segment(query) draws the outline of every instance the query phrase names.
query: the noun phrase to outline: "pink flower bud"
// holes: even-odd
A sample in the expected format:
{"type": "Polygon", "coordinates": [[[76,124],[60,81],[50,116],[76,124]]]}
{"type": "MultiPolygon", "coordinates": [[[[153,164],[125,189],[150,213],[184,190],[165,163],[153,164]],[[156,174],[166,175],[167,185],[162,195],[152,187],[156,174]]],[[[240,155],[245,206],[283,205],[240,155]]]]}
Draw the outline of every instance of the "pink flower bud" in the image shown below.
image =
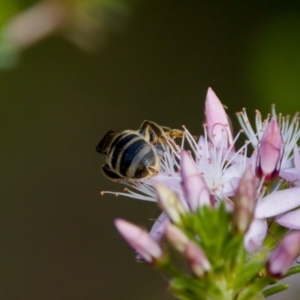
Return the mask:
{"type": "Polygon", "coordinates": [[[268,229],[266,220],[260,219],[254,219],[250,225],[249,228],[244,237],[244,243],[245,247],[248,252],[252,252],[258,250],[262,245],[265,238],[267,234],[267,229],[268,229]]]}
{"type": "Polygon", "coordinates": [[[259,178],[263,178],[267,181],[271,181],[277,177],[280,171],[281,161],[283,154],[284,149],[284,145],[280,129],[275,118],[272,118],[268,124],[265,130],[259,145],[258,150],[256,165],[256,174],[259,178]]]}
{"type": "Polygon", "coordinates": [[[220,146],[223,148],[229,148],[229,146],[233,144],[233,140],[232,136],[231,125],[227,115],[222,104],[214,92],[210,87],[207,92],[206,100],[205,105],[205,113],[207,129],[209,138],[216,146],[220,146]]]}
{"type": "Polygon", "coordinates": [[[199,245],[190,240],[183,231],[173,224],[169,224],[166,228],[165,234],[167,239],[173,245],[175,249],[181,253],[183,253],[195,276],[200,278],[204,276],[211,268],[211,266],[208,260],[199,245]]]}
{"type": "Polygon", "coordinates": [[[207,258],[200,247],[196,244],[195,243],[190,241],[187,245],[185,249],[185,256],[195,276],[202,278],[206,273],[210,271],[211,267],[211,266],[207,258]]]}
{"type": "Polygon", "coordinates": [[[181,204],[180,201],[175,192],[170,189],[164,185],[159,183],[158,182],[155,186],[157,192],[158,198],[158,202],[160,206],[166,213],[169,217],[173,223],[177,224],[180,223],[181,217],[185,212],[185,210],[181,204]]]}
{"type": "Polygon", "coordinates": [[[288,234],[284,237],[280,243],[270,255],[267,262],[267,270],[269,275],[273,277],[280,278],[286,273],[293,262],[298,256],[300,251],[300,231],[295,231],[288,234]]]}
{"type": "Polygon", "coordinates": [[[120,219],[115,219],[115,225],[117,229],[122,236],[133,249],[135,249],[142,258],[149,263],[153,263],[156,261],[162,261],[164,258],[164,254],[161,248],[157,242],[144,230],[139,227],[124,220],[120,219]]]}
{"type": "Polygon", "coordinates": [[[191,157],[184,149],[181,153],[181,163],[180,168],[182,180],[182,184],[184,193],[186,200],[192,211],[195,211],[199,206],[206,205],[211,205],[210,199],[210,195],[205,182],[198,169],[195,163],[191,157]]]}
{"type": "Polygon", "coordinates": [[[188,237],[186,236],[184,232],[175,225],[171,224],[168,224],[166,228],[165,235],[167,239],[174,247],[177,251],[183,253],[189,241],[188,237]]]}
{"type": "Polygon", "coordinates": [[[256,185],[255,187],[256,178],[252,171],[251,165],[249,166],[244,173],[239,184],[237,192],[235,198],[235,205],[233,215],[233,223],[238,232],[243,233],[247,231],[250,224],[252,220],[254,215],[254,211],[256,196],[256,185]]]}

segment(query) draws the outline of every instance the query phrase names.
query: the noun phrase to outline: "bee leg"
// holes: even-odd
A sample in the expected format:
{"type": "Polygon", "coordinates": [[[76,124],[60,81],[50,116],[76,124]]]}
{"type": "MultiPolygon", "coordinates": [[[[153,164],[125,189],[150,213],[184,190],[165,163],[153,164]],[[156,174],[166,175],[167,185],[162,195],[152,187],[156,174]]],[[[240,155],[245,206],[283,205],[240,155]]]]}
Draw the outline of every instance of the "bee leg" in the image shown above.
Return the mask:
{"type": "MultiPolygon", "coordinates": [[[[177,138],[183,138],[184,134],[185,134],[184,130],[172,129],[168,127],[164,126],[161,126],[164,131],[166,135],[174,139],[177,138]]],[[[198,136],[194,135],[192,135],[195,140],[197,140],[198,136]]]]}
{"type": "Polygon", "coordinates": [[[112,169],[111,168],[108,164],[106,164],[102,166],[102,170],[105,176],[109,179],[113,181],[117,181],[124,180],[124,178],[119,175],[112,169]]]}
{"type": "Polygon", "coordinates": [[[159,142],[167,136],[171,138],[182,138],[184,134],[184,130],[172,129],[170,127],[164,126],[160,126],[154,122],[146,120],[142,123],[142,124],[140,128],[139,133],[143,135],[148,141],[155,144],[159,142]],[[155,136],[151,140],[151,134],[155,136]],[[150,138],[148,140],[147,137],[150,134],[150,138]],[[156,137],[157,141],[155,141],[155,137],[156,137]]]}
{"type": "MultiPolygon", "coordinates": [[[[164,129],[160,126],[154,122],[146,120],[141,124],[139,131],[140,134],[143,135],[146,140],[152,144],[154,144],[154,145],[165,141],[166,135],[164,129]]],[[[166,141],[165,144],[167,144],[166,141]]]]}
{"type": "Polygon", "coordinates": [[[184,131],[183,130],[173,129],[170,128],[165,126],[162,126],[162,128],[167,136],[170,136],[172,138],[182,138],[184,134],[184,131]]]}

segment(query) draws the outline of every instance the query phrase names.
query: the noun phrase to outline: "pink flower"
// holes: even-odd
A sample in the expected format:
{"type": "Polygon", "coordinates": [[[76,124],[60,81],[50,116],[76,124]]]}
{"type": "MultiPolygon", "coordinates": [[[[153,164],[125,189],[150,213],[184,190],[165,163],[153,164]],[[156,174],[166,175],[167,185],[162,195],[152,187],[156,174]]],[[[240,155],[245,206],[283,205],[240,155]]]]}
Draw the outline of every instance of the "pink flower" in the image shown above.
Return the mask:
{"type": "Polygon", "coordinates": [[[219,146],[222,148],[229,148],[233,143],[231,128],[231,124],[229,123],[229,119],[224,109],[224,107],[214,92],[210,87],[207,92],[206,100],[205,105],[205,113],[207,129],[208,135],[211,141],[215,146],[219,146]]]}
{"type": "Polygon", "coordinates": [[[181,252],[185,252],[184,251],[186,247],[189,242],[189,240],[185,233],[175,225],[171,224],[168,224],[166,228],[165,235],[167,239],[177,251],[181,252]]]}
{"type": "Polygon", "coordinates": [[[267,219],[275,217],[277,223],[290,228],[300,228],[300,224],[297,211],[290,211],[300,206],[300,187],[285,188],[278,175],[293,184],[300,185],[300,157],[297,142],[300,137],[300,127],[296,115],[290,123],[288,118],[277,116],[273,106],[271,116],[264,121],[258,111],[256,117],[256,131],[251,126],[245,110],[238,114],[238,118],[245,133],[249,140],[240,149],[234,150],[235,139],[233,139],[229,121],[223,106],[212,89],[208,89],[205,106],[206,122],[203,135],[196,141],[193,135],[185,128],[182,146],[177,148],[165,146],[161,154],[160,171],[158,175],[146,180],[130,183],[124,182],[128,187],[125,193],[118,193],[127,196],[144,200],[157,201],[164,212],[154,224],[149,235],[159,242],[165,231],[166,225],[170,223],[180,224],[182,218],[187,212],[193,213],[202,205],[218,206],[221,201],[225,201],[227,209],[233,211],[233,224],[239,233],[245,233],[244,243],[248,252],[256,251],[262,246],[268,230],[267,219]],[[191,153],[182,149],[187,142],[191,153]],[[252,153],[247,149],[250,143],[254,148],[252,153]],[[261,179],[255,180],[254,173],[261,179]],[[263,184],[267,184],[267,189],[263,188],[263,184]]]}
{"type": "Polygon", "coordinates": [[[254,215],[254,211],[255,203],[257,196],[256,183],[256,179],[250,166],[249,166],[242,177],[238,187],[237,192],[234,198],[235,199],[234,203],[235,203],[233,215],[233,223],[238,232],[245,233],[248,229],[249,225],[250,225],[254,215]]]}
{"type": "Polygon", "coordinates": [[[283,155],[283,141],[280,130],[275,118],[272,118],[270,122],[269,122],[260,142],[258,149],[257,159],[256,166],[256,174],[259,178],[263,178],[266,181],[270,181],[276,178],[280,171],[281,160],[283,155]]]}
{"type": "Polygon", "coordinates": [[[196,276],[200,278],[204,276],[204,274],[210,270],[211,266],[206,256],[203,252],[199,245],[189,239],[183,231],[173,224],[169,224],[166,229],[165,235],[168,240],[174,247],[178,251],[184,254],[184,256],[187,260],[193,272],[196,276]]]}
{"type": "MultiPolygon", "coordinates": [[[[273,152],[271,164],[276,165],[276,161],[280,162],[280,166],[279,175],[293,185],[298,179],[297,173],[300,168],[299,149],[298,151],[297,143],[300,137],[299,116],[297,112],[291,120],[289,116],[284,117],[280,114],[277,116],[274,105],[273,104],[271,114],[272,118],[270,122],[274,119],[277,119],[278,127],[274,123],[271,127],[273,127],[271,137],[274,133],[275,138],[268,147],[273,147],[272,154],[273,152]],[[284,150],[282,154],[282,157],[279,161],[278,158],[280,151],[281,138],[282,140],[284,146],[284,150]],[[280,129],[280,136],[279,138],[278,128],[280,129]],[[273,142],[275,147],[271,146],[273,142]]],[[[238,119],[243,130],[252,145],[254,149],[254,156],[256,155],[257,149],[259,149],[261,141],[269,123],[269,116],[266,120],[262,120],[262,116],[258,110],[256,111],[255,128],[252,128],[245,109],[237,114],[238,119]]],[[[267,165],[271,165],[269,161],[267,165]]]]}
{"type": "Polygon", "coordinates": [[[265,238],[266,237],[268,228],[266,220],[262,219],[254,219],[250,225],[250,226],[244,237],[244,243],[245,247],[248,252],[253,252],[259,249],[262,245],[265,238]]]}
{"type": "Polygon", "coordinates": [[[268,259],[267,266],[267,270],[270,276],[280,278],[286,273],[293,262],[298,256],[300,251],[300,231],[295,231],[290,233],[284,237],[280,243],[270,255],[268,259]]]}
{"type": "Polygon", "coordinates": [[[135,249],[142,258],[149,263],[154,263],[157,261],[162,261],[164,258],[164,254],[159,244],[144,230],[139,227],[121,219],[115,219],[115,225],[118,231],[132,248],[135,249]]]}
{"type": "Polygon", "coordinates": [[[180,163],[181,167],[180,169],[182,180],[182,185],[185,198],[188,204],[192,211],[196,210],[198,206],[207,205],[211,205],[210,196],[208,189],[204,180],[199,170],[194,161],[187,152],[183,150],[181,153],[181,159],[180,163]]]}
{"type": "Polygon", "coordinates": [[[206,256],[200,247],[195,243],[191,241],[187,244],[187,245],[185,249],[184,255],[188,262],[193,272],[198,278],[202,278],[205,274],[211,270],[211,266],[206,256]]]}

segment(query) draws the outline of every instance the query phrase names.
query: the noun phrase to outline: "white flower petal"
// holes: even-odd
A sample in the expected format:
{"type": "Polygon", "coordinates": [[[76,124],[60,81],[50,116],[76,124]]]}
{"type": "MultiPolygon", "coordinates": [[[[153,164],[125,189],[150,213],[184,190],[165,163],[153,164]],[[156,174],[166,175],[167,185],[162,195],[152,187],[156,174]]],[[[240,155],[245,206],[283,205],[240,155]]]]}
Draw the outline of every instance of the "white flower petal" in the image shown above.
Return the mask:
{"type": "Polygon", "coordinates": [[[276,220],[277,223],[285,227],[292,229],[300,229],[300,209],[297,209],[297,210],[289,212],[280,217],[276,220]]]}
{"type": "Polygon", "coordinates": [[[244,238],[244,243],[245,247],[248,252],[252,252],[258,250],[262,245],[267,233],[267,224],[266,220],[258,219],[254,219],[251,224],[244,238]]]}
{"type": "Polygon", "coordinates": [[[275,216],[289,211],[299,206],[300,206],[300,187],[294,187],[296,188],[291,188],[284,190],[280,190],[272,193],[268,195],[262,199],[258,201],[255,212],[255,217],[259,219],[263,219],[275,216]]]}
{"type": "Polygon", "coordinates": [[[300,174],[298,169],[294,168],[290,168],[290,169],[281,170],[279,176],[280,174],[280,177],[289,182],[293,183],[298,180],[299,180],[299,176],[300,174]]]}
{"type": "Polygon", "coordinates": [[[150,236],[155,240],[159,242],[162,238],[163,235],[165,231],[166,225],[170,223],[170,221],[168,217],[165,212],[164,212],[160,214],[160,215],[156,220],[153,225],[149,233],[150,236]]]}

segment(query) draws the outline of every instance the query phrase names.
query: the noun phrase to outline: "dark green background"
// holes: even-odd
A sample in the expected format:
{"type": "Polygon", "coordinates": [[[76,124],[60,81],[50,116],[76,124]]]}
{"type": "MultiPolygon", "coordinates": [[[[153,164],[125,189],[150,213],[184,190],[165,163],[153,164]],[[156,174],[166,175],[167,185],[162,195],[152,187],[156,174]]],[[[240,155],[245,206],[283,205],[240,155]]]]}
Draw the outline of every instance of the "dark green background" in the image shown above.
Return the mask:
{"type": "MultiPolygon", "coordinates": [[[[166,292],[167,280],[146,265],[135,262],[133,253],[113,228],[113,219],[120,217],[149,228],[159,212],[155,204],[110,195],[100,196],[100,190],[122,190],[122,186],[110,182],[103,177],[100,168],[105,159],[95,152],[95,146],[108,129],[136,129],[145,118],[178,129],[183,123],[195,134],[202,133],[203,108],[206,91],[210,85],[228,108],[228,114],[234,119],[234,113],[246,106],[251,117],[256,107],[267,113],[271,103],[276,103],[279,111],[290,114],[298,109],[300,98],[300,1],[189,1],[170,0],[166,1],[144,1],[135,5],[128,23],[121,33],[111,34],[99,53],[87,54],[61,38],[52,37],[34,46],[23,54],[20,64],[14,70],[0,72],[1,188],[0,215],[0,300],[79,299],[130,299],[134,300],[173,299],[166,292]]],[[[296,293],[297,287],[295,283],[291,291],[296,293]]],[[[289,299],[299,299],[295,296],[284,296],[289,299]]]]}

